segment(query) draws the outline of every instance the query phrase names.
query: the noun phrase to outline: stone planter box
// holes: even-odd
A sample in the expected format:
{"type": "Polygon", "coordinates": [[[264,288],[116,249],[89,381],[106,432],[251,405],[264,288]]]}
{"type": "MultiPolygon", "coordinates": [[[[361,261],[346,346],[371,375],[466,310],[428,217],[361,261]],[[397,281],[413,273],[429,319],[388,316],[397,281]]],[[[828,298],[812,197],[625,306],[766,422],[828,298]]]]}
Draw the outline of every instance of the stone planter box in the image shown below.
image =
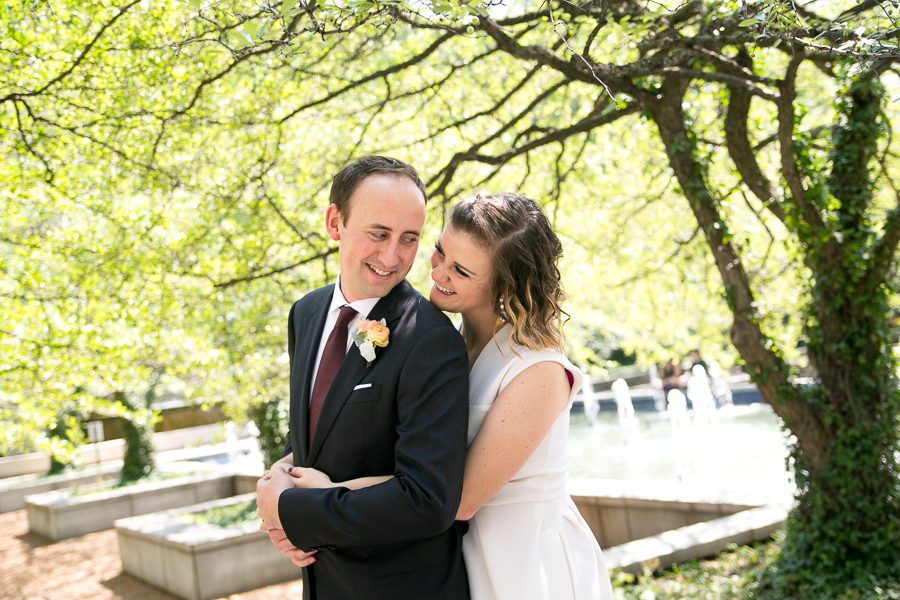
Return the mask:
{"type": "MultiPolygon", "coordinates": [[[[221,424],[212,424],[170,431],[153,433],[153,446],[159,460],[165,462],[165,454],[185,448],[218,443],[226,438],[227,429],[221,424]]],[[[50,467],[49,455],[40,452],[0,458],[0,479],[30,474],[47,472],[50,467]]],[[[78,448],[81,464],[88,465],[123,459],[125,448],[124,439],[114,439],[97,443],[83,445],[78,448]]],[[[234,437],[243,440],[252,436],[246,424],[233,430],[234,437]]]]}
{"type": "Polygon", "coordinates": [[[80,470],[53,476],[38,476],[33,474],[9,478],[0,480],[0,514],[25,508],[25,496],[61,489],[118,479],[121,475],[122,461],[114,461],[100,466],[91,466],[80,470]]]}
{"type": "Polygon", "coordinates": [[[203,512],[211,508],[240,503],[255,498],[255,492],[231,498],[153,514],[117,520],[115,524],[119,541],[123,572],[185,600],[210,600],[299,578],[302,570],[273,547],[267,535],[259,530],[260,521],[256,519],[227,527],[208,524],[188,523],[179,519],[180,515],[203,512]]]}
{"type": "Polygon", "coordinates": [[[144,483],[116,489],[110,489],[82,495],[74,495],[71,489],[53,491],[25,497],[30,531],[54,541],[112,528],[116,519],[155,512],[249,492],[254,489],[258,477],[223,473],[206,473],[161,481],[144,483]]]}

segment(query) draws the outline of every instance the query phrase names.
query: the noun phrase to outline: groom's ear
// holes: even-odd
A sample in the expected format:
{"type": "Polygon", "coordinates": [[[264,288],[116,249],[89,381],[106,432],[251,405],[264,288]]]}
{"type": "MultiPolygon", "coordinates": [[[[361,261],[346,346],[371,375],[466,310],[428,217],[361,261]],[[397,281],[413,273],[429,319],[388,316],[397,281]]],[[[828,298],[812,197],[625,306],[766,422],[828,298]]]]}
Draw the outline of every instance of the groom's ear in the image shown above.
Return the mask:
{"type": "Polygon", "coordinates": [[[325,221],[326,229],[329,236],[335,241],[340,241],[340,231],[339,227],[343,222],[343,217],[336,204],[330,204],[326,210],[325,221]]]}

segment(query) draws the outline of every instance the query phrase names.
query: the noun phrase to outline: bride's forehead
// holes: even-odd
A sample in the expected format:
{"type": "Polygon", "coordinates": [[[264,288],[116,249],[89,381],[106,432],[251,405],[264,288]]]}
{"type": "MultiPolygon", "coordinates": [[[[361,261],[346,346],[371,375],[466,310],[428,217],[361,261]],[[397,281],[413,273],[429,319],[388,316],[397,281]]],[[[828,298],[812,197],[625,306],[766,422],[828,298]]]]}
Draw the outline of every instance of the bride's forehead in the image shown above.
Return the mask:
{"type": "Polygon", "coordinates": [[[439,240],[442,246],[446,246],[458,251],[479,253],[487,255],[487,251],[478,242],[475,237],[449,224],[443,231],[439,240]]]}
{"type": "Polygon", "coordinates": [[[469,234],[448,226],[441,235],[438,241],[440,249],[444,256],[456,263],[464,266],[471,271],[480,273],[489,271],[491,265],[492,253],[469,234]]]}

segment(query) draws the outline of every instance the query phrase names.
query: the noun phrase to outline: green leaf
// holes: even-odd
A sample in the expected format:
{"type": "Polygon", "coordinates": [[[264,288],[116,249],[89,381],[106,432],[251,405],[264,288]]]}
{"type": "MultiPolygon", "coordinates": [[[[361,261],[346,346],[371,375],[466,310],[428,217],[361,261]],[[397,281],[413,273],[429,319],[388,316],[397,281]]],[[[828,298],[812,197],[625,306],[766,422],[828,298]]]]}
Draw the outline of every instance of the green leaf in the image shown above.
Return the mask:
{"type": "Polygon", "coordinates": [[[276,22],[272,23],[272,27],[266,29],[264,36],[260,35],[260,38],[266,40],[272,40],[279,37],[282,33],[283,29],[280,22],[276,22]]]}
{"type": "Polygon", "coordinates": [[[756,18],[751,18],[743,21],[739,23],[739,26],[743,27],[747,27],[752,26],[757,24],[758,22],[756,18]]]}
{"type": "Polygon", "coordinates": [[[232,31],[228,33],[229,41],[234,45],[240,48],[243,47],[249,43],[253,43],[242,32],[232,31]]]}
{"type": "Polygon", "coordinates": [[[285,15],[289,11],[297,4],[299,0],[284,0],[281,6],[280,11],[280,15],[285,15]]]}

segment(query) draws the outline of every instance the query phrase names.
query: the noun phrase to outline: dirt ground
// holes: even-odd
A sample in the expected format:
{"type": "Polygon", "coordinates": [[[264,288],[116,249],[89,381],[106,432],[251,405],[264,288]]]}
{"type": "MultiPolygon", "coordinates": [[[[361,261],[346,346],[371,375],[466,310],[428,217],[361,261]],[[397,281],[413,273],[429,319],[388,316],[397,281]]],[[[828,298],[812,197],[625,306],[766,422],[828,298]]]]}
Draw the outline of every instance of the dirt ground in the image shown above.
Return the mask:
{"type": "MultiPolygon", "coordinates": [[[[176,600],[175,596],[165,593],[122,573],[117,535],[113,529],[53,543],[40,536],[28,533],[27,512],[21,510],[0,515],[0,600],[176,600]]],[[[302,598],[302,581],[296,581],[229,596],[227,600],[283,600],[287,598],[302,598]]]]}

